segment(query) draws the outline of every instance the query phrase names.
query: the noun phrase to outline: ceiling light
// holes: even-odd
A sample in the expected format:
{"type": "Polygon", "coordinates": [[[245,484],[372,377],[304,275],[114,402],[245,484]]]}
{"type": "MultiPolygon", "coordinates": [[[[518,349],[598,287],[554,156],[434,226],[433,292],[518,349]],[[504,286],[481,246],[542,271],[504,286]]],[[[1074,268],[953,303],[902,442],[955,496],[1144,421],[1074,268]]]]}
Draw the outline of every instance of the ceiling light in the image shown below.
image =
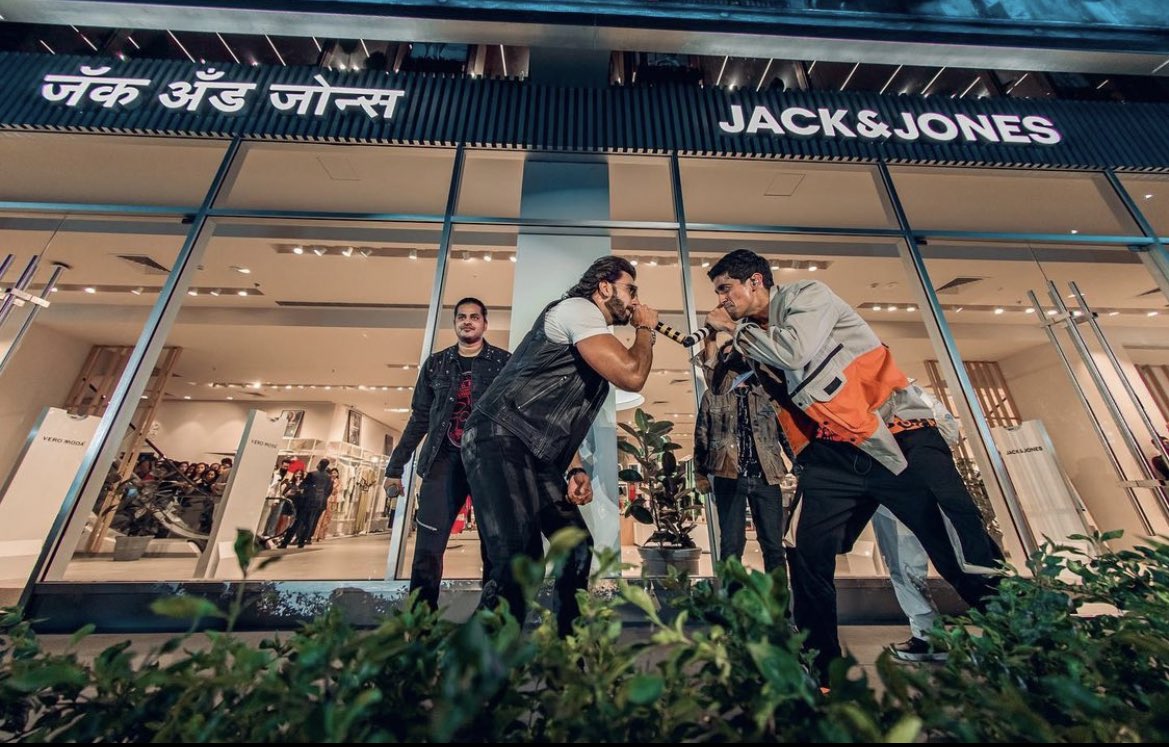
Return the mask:
{"type": "Polygon", "coordinates": [[[630,264],[635,267],[638,266],[638,260],[636,259],[630,259],[630,264]]]}
{"type": "Polygon", "coordinates": [[[994,314],[999,315],[1005,313],[1005,309],[1001,307],[996,307],[994,310],[994,314]]]}
{"type": "Polygon", "coordinates": [[[1058,312],[1054,309],[1050,309],[1045,313],[1049,316],[1053,316],[1058,312]]]}
{"type": "Polygon", "coordinates": [[[1033,307],[1029,307],[1025,309],[1024,313],[1031,314],[1035,313],[1034,312],[1034,308],[1033,307]]]}
{"type": "Polygon", "coordinates": [[[963,311],[964,307],[963,306],[959,306],[954,309],[954,313],[959,313],[963,311]]]}
{"type": "Polygon", "coordinates": [[[1159,312],[1155,310],[1154,310],[1147,312],[1146,316],[1151,317],[1158,316],[1159,312]]]}
{"type": "Polygon", "coordinates": [[[411,249],[408,255],[409,259],[413,260],[417,260],[419,255],[417,249],[411,249]]]}
{"type": "Polygon", "coordinates": [[[221,291],[218,289],[214,289],[210,291],[210,295],[216,297],[220,296],[221,291]]]}
{"type": "Polygon", "coordinates": [[[898,307],[893,305],[889,305],[886,310],[892,312],[898,311],[898,307]]]}
{"type": "Polygon", "coordinates": [[[1145,194],[1144,197],[1144,199],[1149,200],[1147,199],[1152,199],[1154,195],[1152,194],[1145,194]]]}
{"type": "MultiPolygon", "coordinates": [[[[131,290],[130,293],[137,295],[141,295],[144,291],[144,287],[138,287],[131,290]]],[[[56,289],[54,286],[53,290],[56,291],[56,289]]]]}
{"type": "Polygon", "coordinates": [[[709,260],[703,260],[701,263],[701,267],[706,268],[710,266],[710,264],[711,264],[709,260]]]}
{"type": "Polygon", "coordinates": [[[808,266],[808,271],[813,272],[819,270],[818,266],[814,263],[813,263],[808,266]]]}
{"type": "Polygon", "coordinates": [[[1082,312],[1078,310],[1074,310],[1072,313],[1074,317],[1080,317],[1082,312]]]}
{"type": "Polygon", "coordinates": [[[291,252],[296,255],[303,255],[304,251],[303,247],[298,245],[292,248],[291,252]]]}
{"type": "Polygon", "coordinates": [[[237,295],[240,296],[245,297],[249,295],[249,291],[245,289],[237,291],[237,295]]]}
{"type": "Polygon", "coordinates": [[[192,399],[190,395],[185,395],[183,398],[183,399],[188,400],[192,399]]]}
{"type": "Polygon", "coordinates": [[[234,265],[229,268],[241,274],[249,274],[252,272],[249,268],[241,266],[234,266],[234,265]]]}
{"type": "Polygon", "coordinates": [[[651,258],[648,262],[649,267],[650,266],[657,266],[658,264],[657,260],[651,258]]]}
{"type": "Polygon", "coordinates": [[[873,305],[872,308],[873,311],[880,311],[884,308],[880,305],[873,305]]]}
{"type": "Polygon", "coordinates": [[[53,286],[50,290],[50,292],[55,293],[59,291],[59,289],[57,286],[53,286]]]}
{"type": "Polygon", "coordinates": [[[322,256],[328,252],[326,248],[317,246],[319,247],[313,247],[312,250],[313,253],[318,256],[322,256]]]}
{"type": "Polygon", "coordinates": [[[517,261],[517,257],[515,254],[511,254],[509,258],[512,263],[516,263],[517,261]]]}
{"type": "Polygon", "coordinates": [[[472,259],[471,255],[469,251],[464,251],[462,255],[462,259],[466,262],[470,262],[472,259]]]}
{"type": "Polygon", "coordinates": [[[1120,314],[1121,313],[1117,310],[1113,310],[1109,312],[1108,313],[1109,316],[1116,316],[1120,314]]]}
{"type": "Polygon", "coordinates": [[[909,312],[914,312],[917,310],[915,306],[911,305],[906,307],[906,311],[909,312]]]}
{"type": "Polygon", "coordinates": [[[772,271],[777,271],[781,268],[777,265],[773,264],[768,268],[772,271]]]}
{"type": "Polygon", "coordinates": [[[226,400],[233,400],[234,398],[234,397],[229,395],[229,396],[226,397],[226,400]]]}
{"type": "Polygon", "coordinates": [[[359,251],[361,256],[367,258],[373,255],[373,249],[366,248],[359,251]]]}
{"type": "Polygon", "coordinates": [[[86,287],[84,288],[84,292],[90,294],[95,294],[98,290],[94,287],[90,286],[91,287],[86,287]]]}
{"type": "Polygon", "coordinates": [[[354,251],[353,247],[349,246],[342,250],[341,254],[346,257],[351,257],[354,251]]]}
{"type": "Polygon", "coordinates": [[[199,292],[196,288],[192,288],[188,290],[187,294],[191,296],[199,296],[199,292]]]}
{"type": "Polygon", "coordinates": [[[1077,229],[1071,229],[1070,233],[1073,234],[1077,234],[1079,233],[1077,229]]]}
{"type": "Polygon", "coordinates": [[[485,253],[483,259],[484,262],[490,262],[494,259],[493,258],[491,253],[485,253]]]}

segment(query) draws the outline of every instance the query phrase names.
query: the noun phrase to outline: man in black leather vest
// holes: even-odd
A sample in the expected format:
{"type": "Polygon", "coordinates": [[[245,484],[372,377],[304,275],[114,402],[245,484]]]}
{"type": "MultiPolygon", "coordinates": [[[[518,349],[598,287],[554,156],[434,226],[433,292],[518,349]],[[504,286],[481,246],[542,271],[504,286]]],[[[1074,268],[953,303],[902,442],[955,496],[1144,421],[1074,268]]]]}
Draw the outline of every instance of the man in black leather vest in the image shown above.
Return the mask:
{"type": "MultiPolygon", "coordinates": [[[[520,553],[537,560],[543,555],[541,538],[569,525],[588,531],[578,507],[592,501],[591,477],[575,461],[577,451],[606,398],[611,383],[632,393],[643,389],[651,367],[658,312],[638,302],[635,268],[625,259],[608,255],[595,261],[562,299],[547,306],[470,416],[463,438],[463,459],[475,499],[481,537],[485,541],[492,568],[480,605],[493,608],[500,598],[507,600],[513,613],[522,620],[526,611],[522,591],[511,573],[511,558],[520,553]],[[629,324],[637,328],[633,345],[627,349],[607,327],[629,324]]],[[[592,542],[590,536],[575,549],[556,585],[553,606],[561,635],[566,635],[579,612],[574,593],[588,586],[592,542]]]]}

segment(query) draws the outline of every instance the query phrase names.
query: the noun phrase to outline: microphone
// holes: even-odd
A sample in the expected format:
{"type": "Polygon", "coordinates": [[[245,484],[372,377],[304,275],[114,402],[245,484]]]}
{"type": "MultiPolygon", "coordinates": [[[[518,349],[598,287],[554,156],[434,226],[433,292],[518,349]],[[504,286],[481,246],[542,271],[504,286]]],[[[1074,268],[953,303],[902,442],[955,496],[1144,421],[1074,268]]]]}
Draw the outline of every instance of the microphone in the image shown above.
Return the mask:
{"type": "Polygon", "coordinates": [[[704,325],[693,333],[689,335],[685,335],[681,332],[660,321],[655,326],[656,331],[662,334],[673,341],[686,347],[693,347],[715,331],[707,325],[704,325]]]}

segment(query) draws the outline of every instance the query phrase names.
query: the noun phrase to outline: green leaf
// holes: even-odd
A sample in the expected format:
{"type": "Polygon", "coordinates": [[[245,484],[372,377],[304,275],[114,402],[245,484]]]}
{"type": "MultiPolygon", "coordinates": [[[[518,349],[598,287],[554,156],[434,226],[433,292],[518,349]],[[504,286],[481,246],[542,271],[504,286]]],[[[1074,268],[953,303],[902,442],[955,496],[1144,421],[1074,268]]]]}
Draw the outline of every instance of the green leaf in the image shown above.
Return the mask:
{"type": "Polygon", "coordinates": [[[618,479],[627,482],[639,483],[643,481],[643,477],[637,469],[629,468],[619,470],[618,479]]]}
{"type": "Polygon", "coordinates": [[[648,524],[652,525],[654,522],[652,513],[648,508],[644,500],[638,499],[630,504],[626,512],[636,520],[644,524],[648,524]]]}
{"type": "Polygon", "coordinates": [[[588,533],[584,530],[574,527],[566,527],[555,532],[549,540],[549,546],[545,557],[552,563],[562,558],[568,557],[575,548],[588,537],[588,533]]]}
{"type": "Polygon", "coordinates": [[[174,596],[158,599],[151,603],[150,609],[156,614],[175,619],[197,620],[206,617],[226,617],[214,603],[206,599],[190,596],[174,596]]]}
{"type": "Polygon", "coordinates": [[[238,529],[234,543],[234,552],[238,563],[242,573],[246,576],[251,562],[256,556],[260,549],[253,532],[245,529],[238,529]]]}
{"type": "Polygon", "coordinates": [[[94,624],[90,623],[85,625],[74,633],[69,640],[69,646],[72,647],[76,645],[83,639],[93,633],[96,628],[94,624]]]}
{"type": "Polygon", "coordinates": [[[888,732],[884,740],[887,743],[912,743],[916,742],[922,728],[922,720],[916,716],[912,715],[906,715],[899,720],[888,732]]]}
{"type": "Polygon", "coordinates": [[[618,445],[618,450],[627,453],[636,457],[641,457],[641,452],[639,448],[633,444],[623,439],[619,439],[617,443],[618,445]]]}
{"type": "Polygon", "coordinates": [[[635,413],[635,422],[638,429],[644,432],[649,430],[650,417],[640,408],[638,408],[635,413]]]}
{"type": "Polygon", "coordinates": [[[633,677],[627,684],[627,695],[629,702],[638,705],[646,705],[658,699],[664,691],[664,682],[661,676],[644,674],[633,677]]]}
{"type": "Polygon", "coordinates": [[[22,692],[31,693],[47,688],[52,689],[67,685],[80,686],[87,684],[87,675],[80,666],[75,664],[53,663],[40,665],[7,679],[5,683],[6,687],[22,692]]]}
{"type": "Polygon", "coordinates": [[[675,474],[677,467],[677,460],[673,453],[669,451],[665,451],[662,455],[661,461],[664,474],[669,478],[675,474]]]}
{"type": "Polygon", "coordinates": [[[623,422],[618,422],[617,425],[632,436],[640,441],[641,439],[641,433],[633,427],[627,423],[623,422]]]}

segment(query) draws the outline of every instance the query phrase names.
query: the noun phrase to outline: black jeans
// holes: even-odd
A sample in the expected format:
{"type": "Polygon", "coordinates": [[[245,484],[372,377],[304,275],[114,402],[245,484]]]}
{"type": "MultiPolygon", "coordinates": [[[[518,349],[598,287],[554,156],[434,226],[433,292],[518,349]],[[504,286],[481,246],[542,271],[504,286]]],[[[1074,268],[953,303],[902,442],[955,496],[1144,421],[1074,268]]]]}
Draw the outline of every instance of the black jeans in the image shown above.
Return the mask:
{"type": "Polygon", "coordinates": [[[765,570],[769,573],[785,564],[785,555],[782,539],[784,531],[784,522],[781,491],[779,485],[768,485],[764,477],[742,477],[734,479],[715,476],[713,486],[720,530],[720,559],[736,556],[741,559],[746,540],[745,527],[746,509],[749,504],[763,558],[765,570]]]}
{"type": "Polygon", "coordinates": [[[885,505],[918,538],[937,570],[970,606],[978,606],[994,589],[998,577],[972,574],[962,570],[943,523],[943,511],[961,538],[963,552],[969,562],[994,568],[1003,557],[988,532],[954,465],[949,447],[935,428],[925,428],[897,434],[896,438],[910,466],[897,476],[853,445],[814,440],[799,455],[803,504],[796,532],[796,545],[791,554],[794,617],[797,627],[809,634],[804,646],[817,651],[816,664],[821,678],[826,677],[826,665],[841,653],[837,632],[838,621],[834,578],[837,554],[847,553],[879,505],[885,505]]]}
{"type": "Polygon", "coordinates": [[[286,547],[291,542],[295,541],[298,547],[303,547],[306,541],[311,542],[312,535],[323,511],[325,506],[316,506],[314,500],[310,498],[302,498],[294,501],[297,510],[296,519],[283,536],[280,547],[286,547]]]}
{"type": "Polygon", "coordinates": [[[519,554],[537,560],[543,557],[541,534],[548,538],[559,529],[571,526],[586,531],[586,539],[575,547],[554,587],[553,608],[561,636],[571,633],[572,622],[580,615],[575,592],[587,588],[592,556],[592,539],[578,507],[566,501],[566,485],[562,471],[556,465],[537,460],[520,439],[491,421],[471,415],[462,439],[463,461],[475,500],[481,538],[485,541],[492,573],[484,587],[480,607],[493,608],[501,598],[507,600],[514,615],[522,621],[527,613],[522,591],[513,574],[510,560],[519,554]]]}
{"type": "MultiPolygon", "coordinates": [[[[455,519],[470,492],[468,481],[459,450],[444,445],[438,452],[420,488],[416,518],[416,541],[410,581],[410,591],[420,590],[419,597],[433,608],[437,607],[440,586],[443,575],[443,561],[455,519]]],[[[483,581],[488,578],[490,565],[486,552],[485,543],[480,539],[480,554],[483,564],[483,581]]]]}

